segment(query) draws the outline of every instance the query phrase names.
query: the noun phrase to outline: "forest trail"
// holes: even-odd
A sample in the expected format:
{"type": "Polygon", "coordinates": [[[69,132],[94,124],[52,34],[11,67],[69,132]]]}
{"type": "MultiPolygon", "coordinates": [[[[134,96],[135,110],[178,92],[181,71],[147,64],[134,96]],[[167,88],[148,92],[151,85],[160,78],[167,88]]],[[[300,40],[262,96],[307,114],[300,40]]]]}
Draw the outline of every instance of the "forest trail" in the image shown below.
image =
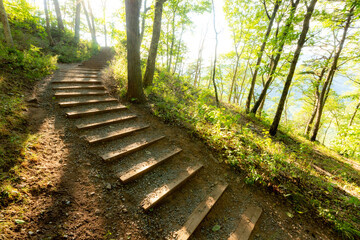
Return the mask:
{"type": "Polygon", "coordinates": [[[102,82],[101,71],[111,57],[109,49],[102,49],[98,55],[79,65],[63,65],[53,76],[42,81],[36,91],[41,106],[32,110],[37,113],[32,120],[33,126],[39,131],[41,147],[38,149],[39,161],[30,174],[34,175],[27,180],[32,189],[32,199],[26,212],[28,223],[16,230],[14,238],[22,239],[26,236],[31,239],[110,239],[292,239],[334,239],[334,235],[328,227],[312,218],[292,214],[290,206],[275,195],[244,183],[243,175],[220,163],[212,154],[209,148],[182,128],[165,124],[157,118],[151,115],[147,106],[122,103],[108,93],[102,82]]]}

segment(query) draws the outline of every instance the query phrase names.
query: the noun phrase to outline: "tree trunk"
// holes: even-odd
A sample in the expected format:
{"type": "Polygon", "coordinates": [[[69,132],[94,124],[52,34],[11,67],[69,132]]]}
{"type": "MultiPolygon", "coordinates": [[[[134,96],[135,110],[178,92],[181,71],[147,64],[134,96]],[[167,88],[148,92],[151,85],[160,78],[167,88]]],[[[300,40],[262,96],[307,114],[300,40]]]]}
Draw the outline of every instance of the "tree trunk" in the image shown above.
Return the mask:
{"type": "Polygon", "coordinates": [[[125,0],[126,20],[127,46],[128,73],[128,80],[127,99],[130,101],[136,101],[141,102],[145,100],[145,97],[143,91],[141,74],[140,55],[140,42],[139,23],[141,0],[125,0]]]}
{"type": "Polygon", "coordinates": [[[291,63],[288,75],[285,82],[284,88],[282,92],[281,98],[279,102],[277,110],[272,124],[269,131],[270,135],[274,136],[276,134],[281,117],[284,107],[288,93],[299,57],[303,46],[306,40],[306,36],[308,31],[311,17],[317,0],[311,0],[310,4],[307,8],[307,10],[303,24],[303,26],[301,34],[297,44],[297,47],[295,51],[293,59],[291,63]]]}
{"type": "Polygon", "coordinates": [[[332,118],[324,134],[323,140],[322,143],[324,145],[327,134],[330,127],[332,123],[333,119],[332,118]]]}
{"type": "Polygon", "coordinates": [[[64,27],[62,19],[61,14],[60,8],[58,0],[53,0],[56,14],[57,18],[57,21],[58,27],[61,33],[62,32],[63,34],[64,30],[64,27]]]}
{"type": "Polygon", "coordinates": [[[102,0],[103,8],[103,12],[104,26],[103,25],[104,29],[105,47],[109,46],[108,45],[107,40],[107,35],[106,20],[106,1],[108,0],[102,0]]]}
{"type": "Polygon", "coordinates": [[[311,115],[309,120],[305,129],[305,135],[308,137],[310,133],[314,119],[315,119],[318,107],[319,107],[319,99],[320,95],[319,90],[319,86],[326,71],[328,67],[329,62],[332,57],[332,52],[331,54],[327,60],[324,67],[323,68],[317,81],[317,83],[315,91],[315,102],[312,114],[311,115]]]}
{"type": "Polygon", "coordinates": [[[250,109],[251,100],[253,96],[254,92],[255,84],[259,67],[260,67],[261,61],[266,45],[268,39],[271,31],[274,20],[275,20],[276,14],[280,6],[281,2],[281,0],[277,0],[276,2],[271,16],[270,21],[268,25],[267,30],[264,37],[260,51],[258,55],[257,64],[256,62],[255,70],[253,75],[249,92],[248,97],[246,103],[246,110],[245,108],[246,113],[249,113],[250,109]]]}
{"type": "Polygon", "coordinates": [[[94,17],[92,11],[91,4],[90,6],[90,2],[91,1],[87,0],[88,4],[89,12],[91,20],[92,30],[91,35],[92,33],[92,41],[95,43],[97,43],[96,36],[96,30],[94,17]]]}
{"type": "Polygon", "coordinates": [[[147,62],[146,69],[144,77],[144,86],[147,87],[152,85],[153,83],[153,79],[155,68],[157,52],[159,40],[161,32],[161,21],[162,17],[163,5],[166,1],[167,0],[156,0],[155,6],[155,10],[153,28],[152,38],[150,46],[149,54],[147,62]]]}
{"type": "Polygon", "coordinates": [[[270,74],[269,75],[266,81],[262,91],[258,99],[251,110],[251,113],[256,114],[257,111],[261,103],[264,102],[264,99],[267,93],[267,91],[271,84],[274,78],[274,75],[276,71],[278,63],[279,63],[280,59],[286,40],[287,35],[289,32],[293,21],[297,6],[298,6],[299,2],[299,0],[295,1],[297,2],[292,2],[292,5],[290,15],[288,19],[286,20],[286,24],[283,33],[281,37],[279,46],[276,52],[276,55],[271,66],[270,74]]]}
{"type": "Polygon", "coordinates": [[[213,66],[212,79],[213,84],[215,92],[216,102],[217,106],[219,106],[219,101],[217,89],[215,80],[216,72],[216,67],[217,55],[218,37],[218,32],[216,30],[215,13],[215,9],[213,0],[212,0],[213,12],[213,22],[216,42],[215,47],[215,53],[213,66]]]}
{"type": "Polygon", "coordinates": [[[76,44],[78,44],[80,39],[80,21],[81,5],[80,1],[76,1],[76,7],[75,24],[75,33],[74,40],[76,44]]]}
{"type": "Polygon", "coordinates": [[[94,43],[96,42],[96,38],[93,31],[93,27],[92,27],[90,18],[86,7],[85,2],[84,0],[80,0],[82,1],[83,8],[86,18],[88,25],[89,30],[91,34],[92,42],[94,43]]]}
{"type": "Polygon", "coordinates": [[[177,68],[178,62],[179,64],[180,56],[180,51],[182,40],[183,35],[184,31],[184,24],[182,24],[182,28],[180,36],[179,43],[177,49],[177,53],[175,62],[174,67],[174,69],[172,75],[175,75],[177,68]]]}
{"type": "Polygon", "coordinates": [[[146,15],[148,11],[148,10],[152,9],[150,7],[148,8],[146,7],[147,3],[147,1],[145,0],[144,3],[144,9],[142,15],[141,29],[140,38],[140,46],[143,39],[145,30],[146,15]]]}
{"type": "Polygon", "coordinates": [[[237,55],[235,67],[233,76],[231,85],[228,99],[229,104],[231,101],[232,94],[234,86],[235,80],[236,82],[238,68],[240,56],[237,52],[237,55]]]}
{"type": "Polygon", "coordinates": [[[348,127],[352,127],[351,126],[353,123],[355,117],[359,108],[360,108],[360,99],[359,102],[356,106],[353,114],[352,115],[352,116],[349,122],[348,127]]]}
{"type": "Polygon", "coordinates": [[[319,102],[319,106],[317,110],[316,119],[313,130],[312,135],[310,139],[311,141],[315,141],[318,133],[322,115],[323,109],[325,105],[328,92],[329,92],[333,78],[337,69],[337,64],[346,39],[347,32],[350,26],[355,7],[357,5],[353,4],[349,11],[348,15],[344,29],[342,38],[340,42],[338,50],[335,54],[333,62],[331,67],[328,73],[326,81],[325,80],[324,85],[320,95],[319,102]]]}
{"type": "Polygon", "coordinates": [[[54,42],[52,38],[50,26],[50,22],[49,15],[48,11],[47,0],[44,0],[44,9],[46,21],[46,30],[49,42],[50,47],[51,46],[54,46],[54,42]]]}
{"type": "Polygon", "coordinates": [[[1,20],[4,30],[5,39],[8,45],[12,46],[14,45],[13,41],[9,24],[7,14],[4,7],[3,0],[0,0],[0,16],[1,20]]]}
{"type": "Polygon", "coordinates": [[[172,62],[173,52],[174,45],[175,39],[175,22],[177,7],[176,10],[175,8],[173,12],[172,27],[172,33],[171,44],[169,54],[169,59],[167,67],[167,71],[170,72],[172,62]]]}

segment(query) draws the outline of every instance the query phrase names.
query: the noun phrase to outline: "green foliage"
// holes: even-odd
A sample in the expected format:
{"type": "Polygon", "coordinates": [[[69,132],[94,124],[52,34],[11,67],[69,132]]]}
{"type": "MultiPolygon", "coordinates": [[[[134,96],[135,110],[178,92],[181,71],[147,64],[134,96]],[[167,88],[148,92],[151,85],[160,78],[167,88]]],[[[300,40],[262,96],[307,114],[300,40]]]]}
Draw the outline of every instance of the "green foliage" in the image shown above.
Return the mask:
{"type": "Polygon", "coordinates": [[[333,149],[346,157],[349,157],[357,159],[360,161],[360,126],[358,125],[353,125],[350,127],[345,127],[341,129],[340,130],[334,140],[332,141],[331,145],[333,149]]]}

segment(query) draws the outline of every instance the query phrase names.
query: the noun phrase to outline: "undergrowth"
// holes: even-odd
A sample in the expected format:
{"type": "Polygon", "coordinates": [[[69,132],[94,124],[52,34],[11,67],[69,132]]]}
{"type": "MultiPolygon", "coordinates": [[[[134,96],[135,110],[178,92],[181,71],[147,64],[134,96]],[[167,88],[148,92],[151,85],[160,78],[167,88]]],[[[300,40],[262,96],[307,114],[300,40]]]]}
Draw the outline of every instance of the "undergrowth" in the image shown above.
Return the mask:
{"type": "MultiPolygon", "coordinates": [[[[319,218],[330,224],[346,238],[351,239],[360,238],[360,199],[360,173],[350,165],[345,158],[317,143],[313,143],[300,136],[294,134],[292,129],[281,129],[275,137],[271,137],[268,131],[271,119],[259,119],[245,114],[235,106],[227,106],[223,103],[221,107],[216,106],[213,93],[208,89],[196,88],[185,79],[178,79],[160,70],[155,73],[153,86],[145,90],[153,114],[163,119],[166,123],[184,126],[201,139],[217,153],[220,160],[236,169],[246,173],[245,181],[249,184],[256,184],[276,193],[289,201],[297,214],[306,214],[311,217],[319,218]]],[[[124,97],[126,90],[126,59],[120,46],[116,59],[109,65],[112,76],[117,82],[118,93],[124,97]]]]}
{"type": "Polygon", "coordinates": [[[279,132],[277,137],[271,137],[268,132],[269,120],[261,120],[247,116],[234,106],[228,106],[216,107],[212,92],[207,89],[195,88],[184,80],[179,80],[160,72],[155,76],[154,86],[145,91],[151,103],[153,114],[163,119],[169,123],[176,123],[186,126],[218,153],[220,159],[234,168],[244,171],[247,176],[244,181],[249,184],[258,184],[278,193],[291,202],[294,209],[298,214],[307,213],[321,218],[330,223],[347,238],[352,239],[360,236],[360,202],[358,198],[360,191],[360,173],[350,165],[346,163],[346,159],[320,145],[308,141],[304,138],[293,135],[289,132],[279,132]]]}

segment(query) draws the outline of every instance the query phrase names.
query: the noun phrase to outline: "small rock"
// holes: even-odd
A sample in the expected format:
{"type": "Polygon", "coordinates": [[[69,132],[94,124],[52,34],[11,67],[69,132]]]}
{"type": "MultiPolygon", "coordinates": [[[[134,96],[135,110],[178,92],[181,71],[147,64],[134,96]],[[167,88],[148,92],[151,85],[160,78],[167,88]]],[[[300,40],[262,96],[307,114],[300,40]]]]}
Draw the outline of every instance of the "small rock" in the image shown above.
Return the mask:
{"type": "Polygon", "coordinates": [[[34,97],[32,97],[28,99],[27,98],[26,102],[31,103],[36,103],[37,104],[38,103],[38,99],[34,97]]]}
{"type": "Polygon", "coordinates": [[[106,189],[111,190],[112,187],[110,183],[106,183],[106,189]]]}
{"type": "Polygon", "coordinates": [[[65,203],[68,205],[72,202],[68,200],[67,199],[65,203]]]}
{"type": "Polygon", "coordinates": [[[128,211],[125,207],[122,211],[124,213],[128,213],[128,211]]]}
{"type": "Polygon", "coordinates": [[[28,233],[30,236],[34,234],[34,232],[30,231],[28,233]]]}
{"type": "Polygon", "coordinates": [[[92,196],[95,195],[95,192],[92,192],[88,195],[92,196]]]}
{"type": "Polygon", "coordinates": [[[126,199],[124,198],[122,198],[123,203],[126,199]]]}

